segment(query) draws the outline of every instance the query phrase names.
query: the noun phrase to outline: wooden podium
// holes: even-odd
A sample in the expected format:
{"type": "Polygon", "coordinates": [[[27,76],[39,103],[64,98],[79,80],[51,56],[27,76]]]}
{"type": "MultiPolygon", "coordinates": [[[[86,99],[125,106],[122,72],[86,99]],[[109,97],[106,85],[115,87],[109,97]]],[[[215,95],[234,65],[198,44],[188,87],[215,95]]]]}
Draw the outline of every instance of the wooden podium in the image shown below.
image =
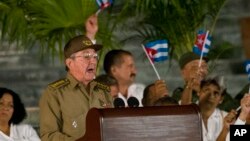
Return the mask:
{"type": "Polygon", "coordinates": [[[147,107],[125,108],[120,108],[98,109],[94,108],[89,111],[86,118],[86,132],[84,136],[76,141],[202,141],[202,134],[201,117],[199,111],[198,105],[186,105],[184,106],[163,106],[147,107]]]}

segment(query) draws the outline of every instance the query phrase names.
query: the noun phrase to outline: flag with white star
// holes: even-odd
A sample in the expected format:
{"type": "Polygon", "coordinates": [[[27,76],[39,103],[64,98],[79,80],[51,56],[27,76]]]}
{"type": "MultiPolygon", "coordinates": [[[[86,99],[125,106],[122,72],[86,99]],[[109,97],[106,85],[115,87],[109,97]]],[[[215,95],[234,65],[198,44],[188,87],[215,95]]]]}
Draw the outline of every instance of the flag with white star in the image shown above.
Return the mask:
{"type": "Polygon", "coordinates": [[[160,62],[164,61],[168,59],[168,41],[165,39],[161,40],[157,40],[149,42],[145,44],[145,48],[147,52],[148,55],[152,61],[153,62],[160,62]]]}
{"type": "Polygon", "coordinates": [[[96,0],[97,6],[98,4],[99,9],[104,9],[108,7],[112,4],[113,1],[111,0],[96,0]]]}
{"type": "Polygon", "coordinates": [[[204,54],[203,55],[203,56],[207,56],[208,53],[211,46],[211,36],[206,34],[209,32],[199,31],[197,35],[195,43],[193,47],[193,52],[197,54],[198,55],[204,54]]]}

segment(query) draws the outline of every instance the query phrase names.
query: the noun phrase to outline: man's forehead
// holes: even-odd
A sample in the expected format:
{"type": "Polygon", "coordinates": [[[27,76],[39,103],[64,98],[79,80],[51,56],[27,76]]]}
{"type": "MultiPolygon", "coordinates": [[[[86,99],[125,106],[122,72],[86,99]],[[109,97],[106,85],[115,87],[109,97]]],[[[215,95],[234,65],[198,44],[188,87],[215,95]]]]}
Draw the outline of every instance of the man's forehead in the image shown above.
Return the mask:
{"type": "Polygon", "coordinates": [[[93,49],[89,48],[90,49],[79,50],[81,51],[76,52],[76,54],[81,53],[95,53],[97,52],[93,49]]]}
{"type": "Polygon", "coordinates": [[[189,62],[185,65],[185,67],[190,66],[195,67],[199,65],[199,60],[197,59],[198,60],[193,60],[189,62]]]}
{"type": "MultiPolygon", "coordinates": [[[[198,66],[200,61],[201,60],[196,59],[198,60],[193,60],[187,63],[186,66],[192,66],[190,65],[194,66],[198,66]]],[[[206,61],[202,60],[201,61],[202,66],[203,65],[207,65],[206,61]]]]}
{"type": "Polygon", "coordinates": [[[125,56],[122,56],[121,61],[122,63],[127,64],[134,64],[134,60],[132,56],[127,55],[123,55],[125,56]]]}
{"type": "Polygon", "coordinates": [[[219,88],[221,87],[213,83],[209,83],[205,84],[202,88],[203,89],[211,88],[209,89],[215,88],[217,90],[215,91],[220,91],[221,88],[219,88]]]}

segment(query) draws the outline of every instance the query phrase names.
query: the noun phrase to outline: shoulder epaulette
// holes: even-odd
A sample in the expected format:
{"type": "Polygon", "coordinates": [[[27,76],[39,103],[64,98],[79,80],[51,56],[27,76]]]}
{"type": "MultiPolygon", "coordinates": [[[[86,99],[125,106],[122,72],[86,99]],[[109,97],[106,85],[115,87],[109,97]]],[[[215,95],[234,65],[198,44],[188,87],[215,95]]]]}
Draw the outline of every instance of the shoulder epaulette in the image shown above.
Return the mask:
{"type": "Polygon", "coordinates": [[[69,84],[69,80],[65,78],[66,79],[61,79],[54,82],[48,85],[51,87],[54,88],[59,88],[68,84],[69,84]]]}
{"type": "Polygon", "coordinates": [[[96,84],[96,88],[97,87],[104,90],[110,91],[110,87],[109,86],[96,81],[95,80],[96,84]]]}

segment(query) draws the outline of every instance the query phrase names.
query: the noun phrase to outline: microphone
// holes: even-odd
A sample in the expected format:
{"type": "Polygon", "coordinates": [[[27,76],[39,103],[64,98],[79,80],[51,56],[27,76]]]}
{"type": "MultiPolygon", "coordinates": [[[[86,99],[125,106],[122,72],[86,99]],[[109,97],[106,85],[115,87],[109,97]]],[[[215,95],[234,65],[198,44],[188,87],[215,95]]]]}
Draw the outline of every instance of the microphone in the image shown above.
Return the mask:
{"type": "Polygon", "coordinates": [[[137,98],[133,97],[129,97],[127,101],[129,107],[138,107],[139,106],[139,102],[137,98]]]}
{"type": "Polygon", "coordinates": [[[114,107],[117,108],[125,107],[125,103],[124,103],[123,99],[119,98],[115,98],[113,102],[114,103],[114,107]]]}

